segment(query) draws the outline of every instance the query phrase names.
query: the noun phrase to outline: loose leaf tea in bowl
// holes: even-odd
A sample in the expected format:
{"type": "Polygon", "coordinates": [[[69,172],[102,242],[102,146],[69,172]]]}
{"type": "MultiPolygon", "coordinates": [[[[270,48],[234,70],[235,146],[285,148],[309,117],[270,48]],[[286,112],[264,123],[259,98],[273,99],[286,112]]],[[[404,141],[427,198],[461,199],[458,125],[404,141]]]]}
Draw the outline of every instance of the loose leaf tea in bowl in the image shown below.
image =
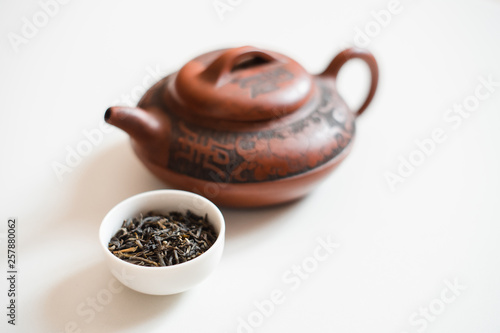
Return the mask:
{"type": "Polygon", "coordinates": [[[201,217],[187,210],[187,213],[171,212],[165,215],[150,212],[146,215],[125,220],[120,228],[111,239],[107,248],[117,257],[127,262],[142,266],[160,267],[178,264],[194,259],[209,249],[217,239],[217,234],[213,226],[208,220],[207,216],[201,217]]]}

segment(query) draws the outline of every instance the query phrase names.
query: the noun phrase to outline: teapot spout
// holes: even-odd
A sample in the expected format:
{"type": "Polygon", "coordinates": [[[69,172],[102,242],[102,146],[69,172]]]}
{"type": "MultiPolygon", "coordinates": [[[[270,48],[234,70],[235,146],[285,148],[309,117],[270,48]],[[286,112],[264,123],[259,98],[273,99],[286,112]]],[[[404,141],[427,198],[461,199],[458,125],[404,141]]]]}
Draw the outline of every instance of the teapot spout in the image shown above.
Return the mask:
{"type": "Polygon", "coordinates": [[[158,138],[159,131],[161,131],[161,125],[158,118],[144,110],[137,107],[130,107],[114,106],[116,107],[111,107],[106,110],[104,118],[106,122],[121,129],[131,136],[135,140],[141,142],[150,142],[158,138]]]}
{"type": "Polygon", "coordinates": [[[132,146],[141,159],[144,159],[151,163],[163,166],[167,165],[168,159],[169,136],[171,133],[171,122],[168,116],[159,107],[152,107],[147,110],[137,107],[129,107],[115,106],[107,109],[104,118],[106,122],[119,128],[129,134],[133,142],[132,146]]]}

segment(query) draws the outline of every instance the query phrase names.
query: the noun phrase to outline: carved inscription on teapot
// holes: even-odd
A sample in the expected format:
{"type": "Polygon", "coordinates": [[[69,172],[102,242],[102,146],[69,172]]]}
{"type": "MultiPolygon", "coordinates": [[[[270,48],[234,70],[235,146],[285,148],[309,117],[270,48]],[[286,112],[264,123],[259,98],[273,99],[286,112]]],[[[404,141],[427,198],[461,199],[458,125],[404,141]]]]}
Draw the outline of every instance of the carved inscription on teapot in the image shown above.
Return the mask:
{"type": "Polygon", "coordinates": [[[348,110],[339,106],[338,102],[330,95],[324,92],[319,106],[305,118],[293,123],[287,124],[282,127],[256,132],[222,132],[185,123],[182,119],[173,130],[170,151],[174,152],[169,158],[168,167],[174,171],[208,181],[232,183],[246,183],[270,181],[301,174],[318,167],[328,162],[348,146],[354,134],[353,118],[345,116],[348,110]],[[310,154],[313,149],[308,147],[319,140],[327,142],[318,154],[310,154]],[[317,136],[326,136],[321,139],[317,136]]]}

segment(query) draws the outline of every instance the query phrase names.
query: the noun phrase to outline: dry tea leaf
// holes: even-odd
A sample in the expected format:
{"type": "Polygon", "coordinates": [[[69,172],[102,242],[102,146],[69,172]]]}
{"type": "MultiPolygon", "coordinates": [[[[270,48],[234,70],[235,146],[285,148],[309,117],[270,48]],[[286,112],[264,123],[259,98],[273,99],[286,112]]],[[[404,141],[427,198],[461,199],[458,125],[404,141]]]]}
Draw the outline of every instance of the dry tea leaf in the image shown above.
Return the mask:
{"type": "Polygon", "coordinates": [[[167,215],[157,214],[150,212],[145,216],[124,220],[122,226],[110,240],[108,248],[114,255],[123,260],[137,265],[154,267],[175,265],[195,258],[209,249],[218,238],[214,228],[206,216],[201,217],[187,210],[187,213],[171,212],[167,215]]]}

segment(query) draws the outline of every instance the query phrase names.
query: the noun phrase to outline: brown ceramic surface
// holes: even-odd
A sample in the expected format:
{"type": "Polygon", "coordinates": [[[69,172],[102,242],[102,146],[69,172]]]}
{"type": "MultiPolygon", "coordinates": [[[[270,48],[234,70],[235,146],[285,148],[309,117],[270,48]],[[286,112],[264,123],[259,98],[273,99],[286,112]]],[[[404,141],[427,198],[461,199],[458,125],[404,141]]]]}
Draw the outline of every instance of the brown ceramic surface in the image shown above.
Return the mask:
{"type": "Polygon", "coordinates": [[[377,65],[372,55],[365,50],[349,49],[339,54],[320,76],[310,76],[298,63],[283,55],[250,47],[213,51],[189,62],[179,71],[168,76],[153,86],[140,101],[137,108],[113,107],[106,111],[105,120],[130,134],[134,150],[150,171],[163,180],[179,188],[200,193],[221,205],[237,207],[253,207],[277,204],[302,197],[343,160],[350,149],[355,131],[355,118],[365,110],[375,93],[378,77],[377,65]],[[343,64],[354,57],[367,61],[372,75],[371,88],[364,104],[357,112],[350,111],[336,92],[336,77],[343,64]]]}

